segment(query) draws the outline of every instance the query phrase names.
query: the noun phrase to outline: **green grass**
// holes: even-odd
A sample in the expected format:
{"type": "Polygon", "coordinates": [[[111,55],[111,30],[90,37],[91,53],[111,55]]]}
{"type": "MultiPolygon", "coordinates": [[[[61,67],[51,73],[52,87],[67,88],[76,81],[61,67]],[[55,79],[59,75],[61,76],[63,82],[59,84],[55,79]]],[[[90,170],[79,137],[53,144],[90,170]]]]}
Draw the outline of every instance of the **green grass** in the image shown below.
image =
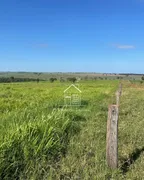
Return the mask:
{"type": "Polygon", "coordinates": [[[143,91],[144,87],[141,83],[134,86],[129,82],[124,81],[123,92],[120,105],[119,128],[119,168],[116,170],[112,170],[107,167],[106,160],[106,129],[108,105],[115,103],[115,92],[118,87],[118,81],[102,80],[103,81],[84,81],[80,82],[80,88],[82,92],[82,101],[85,106],[78,108],[70,108],[66,109],[62,107],[63,103],[63,92],[70,83],[62,83],[56,82],[51,84],[46,82],[34,83],[22,83],[0,84],[0,122],[0,179],[8,180],[19,179],[37,180],[41,179],[64,180],[70,179],[79,180],[97,180],[112,179],[116,180],[120,179],[143,179],[144,175],[143,171],[144,163],[144,145],[143,130],[144,124],[143,117],[144,93],[143,91]]]}
{"type": "Polygon", "coordinates": [[[144,85],[140,85],[136,84],[135,86],[129,86],[129,84],[125,84],[123,91],[123,95],[121,100],[119,128],[119,162],[120,168],[122,165],[122,168],[125,179],[138,179],[142,180],[144,176],[144,170],[143,172],[144,164],[144,133],[143,129],[144,125],[144,95],[144,85]]]}

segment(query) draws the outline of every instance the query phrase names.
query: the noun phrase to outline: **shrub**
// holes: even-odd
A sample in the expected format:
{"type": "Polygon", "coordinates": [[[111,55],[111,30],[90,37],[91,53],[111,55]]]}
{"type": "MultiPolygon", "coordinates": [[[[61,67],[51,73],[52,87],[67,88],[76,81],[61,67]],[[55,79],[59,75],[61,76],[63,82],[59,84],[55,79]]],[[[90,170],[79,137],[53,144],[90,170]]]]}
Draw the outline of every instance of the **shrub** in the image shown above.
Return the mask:
{"type": "Polygon", "coordinates": [[[144,74],[141,78],[141,80],[144,80],[144,74]]]}
{"type": "Polygon", "coordinates": [[[51,78],[49,79],[51,83],[52,83],[58,79],[56,78],[51,78]]]}
{"type": "Polygon", "coordinates": [[[77,79],[75,78],[77,77],[70,77],[66,79],[69,81],[75,83],[77,79]]]}

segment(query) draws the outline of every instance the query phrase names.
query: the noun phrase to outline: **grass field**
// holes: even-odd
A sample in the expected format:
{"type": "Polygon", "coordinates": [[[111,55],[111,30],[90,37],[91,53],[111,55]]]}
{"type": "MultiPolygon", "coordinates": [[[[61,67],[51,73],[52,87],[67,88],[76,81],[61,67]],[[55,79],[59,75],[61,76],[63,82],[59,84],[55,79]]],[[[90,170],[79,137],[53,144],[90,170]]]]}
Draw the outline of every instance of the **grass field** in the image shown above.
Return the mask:
{"type": "Polygon", "coordinates": [[[55,82],[53,83],[46,82],[34,83],[20,83],[0,84],[0,117],[1,121],[0,126],[0,179],[8,180],[19,179],[37,180],[41,179],[68,180],[68,179],[81,180],[121,179],[136,180],[143,179],[144,175],[143,171],[144,165],[144,134],[143,130],[144,124],[144,114],[143,110],[144,100],[144,86],[139,83],[132,84],[128,81],[123,81],[123,91],[120,106],[119,129],[119,168],[116,170],[111,170],[107,167],[106,160],[106,129],[108,105],[115,103],[115,91],[117,90],[119,82],[116,80],[98,80],[96,81],[80,81],[80,87],[82,94],[82,99],[83,107],[75,108],[63,108],[63,91],[71,84],[55,82]]]}

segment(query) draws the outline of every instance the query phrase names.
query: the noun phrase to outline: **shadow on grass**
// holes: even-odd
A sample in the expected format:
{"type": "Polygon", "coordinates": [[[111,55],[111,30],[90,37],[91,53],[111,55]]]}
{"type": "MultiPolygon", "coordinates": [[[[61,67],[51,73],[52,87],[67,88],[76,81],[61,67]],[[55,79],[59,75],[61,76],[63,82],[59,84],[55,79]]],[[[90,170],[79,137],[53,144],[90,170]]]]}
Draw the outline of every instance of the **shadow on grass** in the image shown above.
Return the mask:
{"type": "Polygon", "coordinates": [[[88,106],[89,103],[88,100],[81,100],[81,105],[84,106],[88,106]]]}
{"type": "Polygon", "coordinates": [[[128,171],[130,167],[140,156],[144,151],[144,147],[143,147],[140,149],[137,148],[133,153],[128,156],[130,157],[126,159],[126,158],[121,160],[122,162],[122,164],[121,169],[123,174],[125,175],[128,171]]]}

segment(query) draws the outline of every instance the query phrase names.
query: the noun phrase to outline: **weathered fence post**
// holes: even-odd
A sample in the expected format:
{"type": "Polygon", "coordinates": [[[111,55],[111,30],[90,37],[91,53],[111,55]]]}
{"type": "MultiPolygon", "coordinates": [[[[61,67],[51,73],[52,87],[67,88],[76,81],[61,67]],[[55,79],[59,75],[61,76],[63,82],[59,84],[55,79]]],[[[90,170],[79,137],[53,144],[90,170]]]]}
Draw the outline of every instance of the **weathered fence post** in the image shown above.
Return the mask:
{"type": "Polygon", "coordinates": [[[119,88],[119,94],[121,97],[122,93],[122,83],[120,83],[119,88]]]}
{"type": "Polygon", "coordinates": [[[107,138],[106,151],[106,155],[107,163],[110,168],[117,168],[118,166],[118,116],[119,112],[118,105],[111,105],[110,104],[108,113],[107,130],[107,138]]]}
{"type": "Polygon", "coordinates": [[[116,91],[116,105],[120,106],[119,105],[120,95],[119,91],[116,91]]]}
{"type": "Polygon", "coordinates": [[[119,105],[120,98],[122,94],[122,84],[119,84],[119,88],[116,92],[116,105],[119,105]]]}
{"type": "Polygon", "coordinates": [[[119,88],[116,92],[116,105],[110,105],[109,108],[108,112],[107,129],[107,134],[106,151],[106,155],[107,163],[110,168],[117,168],[118,166],[118,123],[119,109],[119,105],[120,97],[122,94],[122,85],[120,82],[119,87],[119,88]]]}

